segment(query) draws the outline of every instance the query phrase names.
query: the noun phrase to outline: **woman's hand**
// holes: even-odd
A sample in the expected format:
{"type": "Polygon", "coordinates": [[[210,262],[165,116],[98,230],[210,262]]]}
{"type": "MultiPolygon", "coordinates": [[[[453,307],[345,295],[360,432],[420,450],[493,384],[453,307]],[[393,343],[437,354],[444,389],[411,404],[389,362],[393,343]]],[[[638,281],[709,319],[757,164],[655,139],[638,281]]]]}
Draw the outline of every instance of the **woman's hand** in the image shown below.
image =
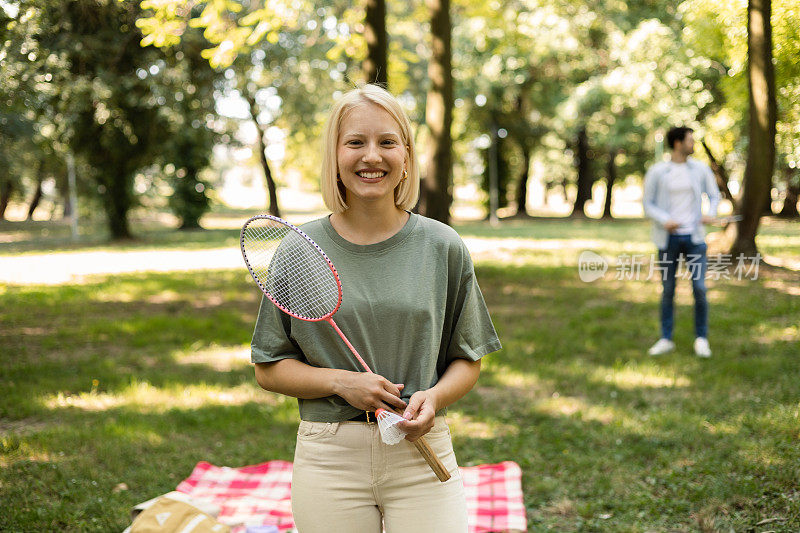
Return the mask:
{"type": "Polygon", "coordinates": [[[435,415],[437,408],[437,403],[435,395],[430,390],[418,391],[411,396],[408,406],[404,411],[403,416],[406,420],[398,423],[398,427],[407,433],[406,438],[408,441],[413,442],[430,431],[434,426],[435,415]]]}
{"type": "Polygon", "coordinates": [[[380,408],[384,409],[401,410],[406,407],[406,403],[400,398],[404,384],[395,384],[382,376],[371,373],[342,371],[336,379],[335,393],[343,398],[351,405],[363,411],[373,412],[380,408]]]}

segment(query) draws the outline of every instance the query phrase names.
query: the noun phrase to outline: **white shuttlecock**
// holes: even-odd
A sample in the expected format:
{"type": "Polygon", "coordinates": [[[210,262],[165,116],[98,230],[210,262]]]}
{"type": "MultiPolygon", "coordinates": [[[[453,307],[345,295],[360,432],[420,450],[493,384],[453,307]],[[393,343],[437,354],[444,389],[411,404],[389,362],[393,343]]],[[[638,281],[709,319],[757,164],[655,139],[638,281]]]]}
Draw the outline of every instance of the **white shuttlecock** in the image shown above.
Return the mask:
{"type": "Polygon", "coordinates": [[[389,445],[395,445],[405,438],[406,433],[396,425],[405,419],[392,412],[382,409],[378,409],[375,414],[378,421],[378,425],[381,435],[382,441],[389,445]]]}

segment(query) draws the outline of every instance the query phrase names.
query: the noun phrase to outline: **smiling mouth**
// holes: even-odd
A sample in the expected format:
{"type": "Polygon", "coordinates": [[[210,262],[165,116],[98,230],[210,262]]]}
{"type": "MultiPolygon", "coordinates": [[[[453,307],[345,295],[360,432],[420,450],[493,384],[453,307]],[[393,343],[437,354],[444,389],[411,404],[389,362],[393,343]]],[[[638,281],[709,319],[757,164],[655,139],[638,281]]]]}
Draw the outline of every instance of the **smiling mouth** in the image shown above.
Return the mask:
{"type": "Polygon", "coordinates": [[[381,178],[387,175],[387,172],[379,171],[377,172],[355,172],[358,176],[364,179],[371,180],[376,180],[381,178]]]}

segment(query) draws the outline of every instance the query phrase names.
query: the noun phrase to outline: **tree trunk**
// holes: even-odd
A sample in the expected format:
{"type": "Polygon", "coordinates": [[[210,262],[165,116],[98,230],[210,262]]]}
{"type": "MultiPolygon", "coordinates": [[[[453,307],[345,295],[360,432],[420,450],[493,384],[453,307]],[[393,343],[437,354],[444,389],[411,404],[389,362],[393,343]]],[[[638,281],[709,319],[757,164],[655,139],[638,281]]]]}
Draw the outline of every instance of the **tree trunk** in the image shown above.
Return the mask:
{"type": "Polygon", "coordinates": [[[29,204],[27,215],[27,220],[32,220],[34,213],[40,202],[42,195],[42,183],[44,178],[42,170],[43,170],[43,165],[40,160],[37,166],[37,176],[36,189],[34,194],[29,204]]]}
{"type": "Polygon", "coordinates": [[[612,148],[609,152],[607,168],[607,187],[602,218],[610,219],[614,217],[611,212],[613,186],[616,180],[617,175],[616,158],[619,153],[618,148],[612,148]]]}
{"type": "Polygon", "coordinates": [[[531,153],[530,149],[524,141],[521,143],[522,153],[522,168],[518,182],[516,198],[517,205],[516,216],[528,216],[526,209],[529,174],[529,170],[531,153]]]}
{"type": "Polygon", "coordinates": [[[722,166],[714,156],[704,140],[701,143],[709,159],[711,168],[715,176],[718,187],[724,199],[728,200],[735,204],[735,201],[732,194],[729,189],[728,184],[728,177],[726,169],[722,166]]]}
{"type": "MultiPolygon", "coordinates": [[[[515,133],[516,142],[521,149],[522,153],[522,167],[517,185],[516,198],[517,207],[516,216],[524,217],[528,216],[526,209],[530,161],[531,157],[530,134],[527,132],[521,134],[515,133]]],[[[527,125],[529,93],[533,82],[532,77],[526,80],[519,88],[519,92],[516,99],[515,106],[516,113],[525,120],[527,125]]]]}
{"type": "Polygon", "coordinates": [[[107,189],[103,203],[105,212],[107,216],[112,239],[116,240],[131,239],[128,216],[132,201],[131,202],[132,191],[128,190],[130,180],[108,179],[104,184],[107,189]]]}
{"type": "Polygon", "coordinates": [[[781,211],[777,214],[780,218],[791,219],[800,218],[800,213],[797,206],[800,199],[800,183],[793,183],[792,179],[795,173],[794,169],[785,166],[784,170],[784,174],[786,178],[786,193],[781,211]]]}
{"type": "Polygon", "coordinates": [[[767,196],[770,192],[774,167],[776,122],[776,99],[774,67],[772,61],[772,39],[770,19],[771,11],[771,0],[748,0],[748,77],[749,99],[749,144],[743,184],[741,211],[743,218],[738,224],[736,238],[731,250],[734,255],[742,254],[753,257],[757,252],[755,239],[767,196]]]}
{"type": "Polygon", "coordinates": [[[426,102],[426,121],[430,134],[430,142],[428,150],[429,159],[423,184],[424,204],[424,215],[444,223],[449,223],[450,214],[452,173],[451,132],[453,100],[453,82],[451,66],[451,37],[450,0],[425,0],[431,16],[432,53],[428,68],[428,73],[431,83],[426,102]]]}
{"type": "Polygon", "coordinates": [[[61,184],[59,188],[61,199],[63,203],[62,219],[69,219],[72,215],[72,205],[70,199],[70,192],[69,181],[67,176],[61,176],[57,182],[61,184]]]}
{"type": "Polygon", "coordinates": [[[266,156],[265,131],[257,119],[258,115],[258,108],[254,96],[247,91],[245,96],[249,104],[251,118],[256,126],[257,132],[257,147],[259,154],[259,159],[264,172],[268,192],[269,200],[268,210],[269,214],[277,217],[281,217],[278,203],[276,185],[271,172],[266,156]]]}
{"type": "Polygon", "coordinates": [[[10,201],[11,195],[13,191],[13,183],[7,179],[3,179],[0,183],[0,220],[5,220],[5,212],[10,201]]]}
{"type": "Polygon", "coordinates": [[[387,59],[388,39],[385,22],[386,14],[386,7],[385,0],[367,0],[365,20],[365,38],[367,45],[367,56],[363,65],[367,83],[376,83],[387,87],[388,81],[388,63],[387,59]]]}
{"type": "Polygon", "coordinates": [[[774,215],[772,208],[772,180],[770,180],[770,184],[765,193],[765,195],[763,207],[762,216],[770,216],[774,215]]]}
{"type": "Polygon", "coordinates": [[[590,200],[592,195],[592,180],[589,157],[588,153],[589,149],[587,133],[584,125],[579,130],[577,137],[576,150],[577,182],[577,192],[570,217],[586,217],[584,208],[586,202],[590,200]]]}
{"type": "Polygon", "coordinates": [[[33,215],[40,202],[42,195],[42,182],[41,177],[37,182],[35,192],[29,204],[27,215],[27,220],[33,220],[33,215]]]}

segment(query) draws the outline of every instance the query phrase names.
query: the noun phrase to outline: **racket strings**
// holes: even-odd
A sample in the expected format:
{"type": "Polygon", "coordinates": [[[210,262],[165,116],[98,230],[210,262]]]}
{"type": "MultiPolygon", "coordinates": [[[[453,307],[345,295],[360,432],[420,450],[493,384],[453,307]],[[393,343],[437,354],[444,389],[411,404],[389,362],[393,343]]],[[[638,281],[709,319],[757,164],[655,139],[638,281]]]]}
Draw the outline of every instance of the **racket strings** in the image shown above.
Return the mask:
{"type": "Polygon", "coordinates": [[[337,306],[340,298],[340,290],[334,274],[326,259],[314,244],[291,228],[276,222],[261,219],[249,224],[242,232],[242,243],[250,270],[268,294],[280,305],[292,313],[310,319],[319,319],[332,313],[337,306]]]}

